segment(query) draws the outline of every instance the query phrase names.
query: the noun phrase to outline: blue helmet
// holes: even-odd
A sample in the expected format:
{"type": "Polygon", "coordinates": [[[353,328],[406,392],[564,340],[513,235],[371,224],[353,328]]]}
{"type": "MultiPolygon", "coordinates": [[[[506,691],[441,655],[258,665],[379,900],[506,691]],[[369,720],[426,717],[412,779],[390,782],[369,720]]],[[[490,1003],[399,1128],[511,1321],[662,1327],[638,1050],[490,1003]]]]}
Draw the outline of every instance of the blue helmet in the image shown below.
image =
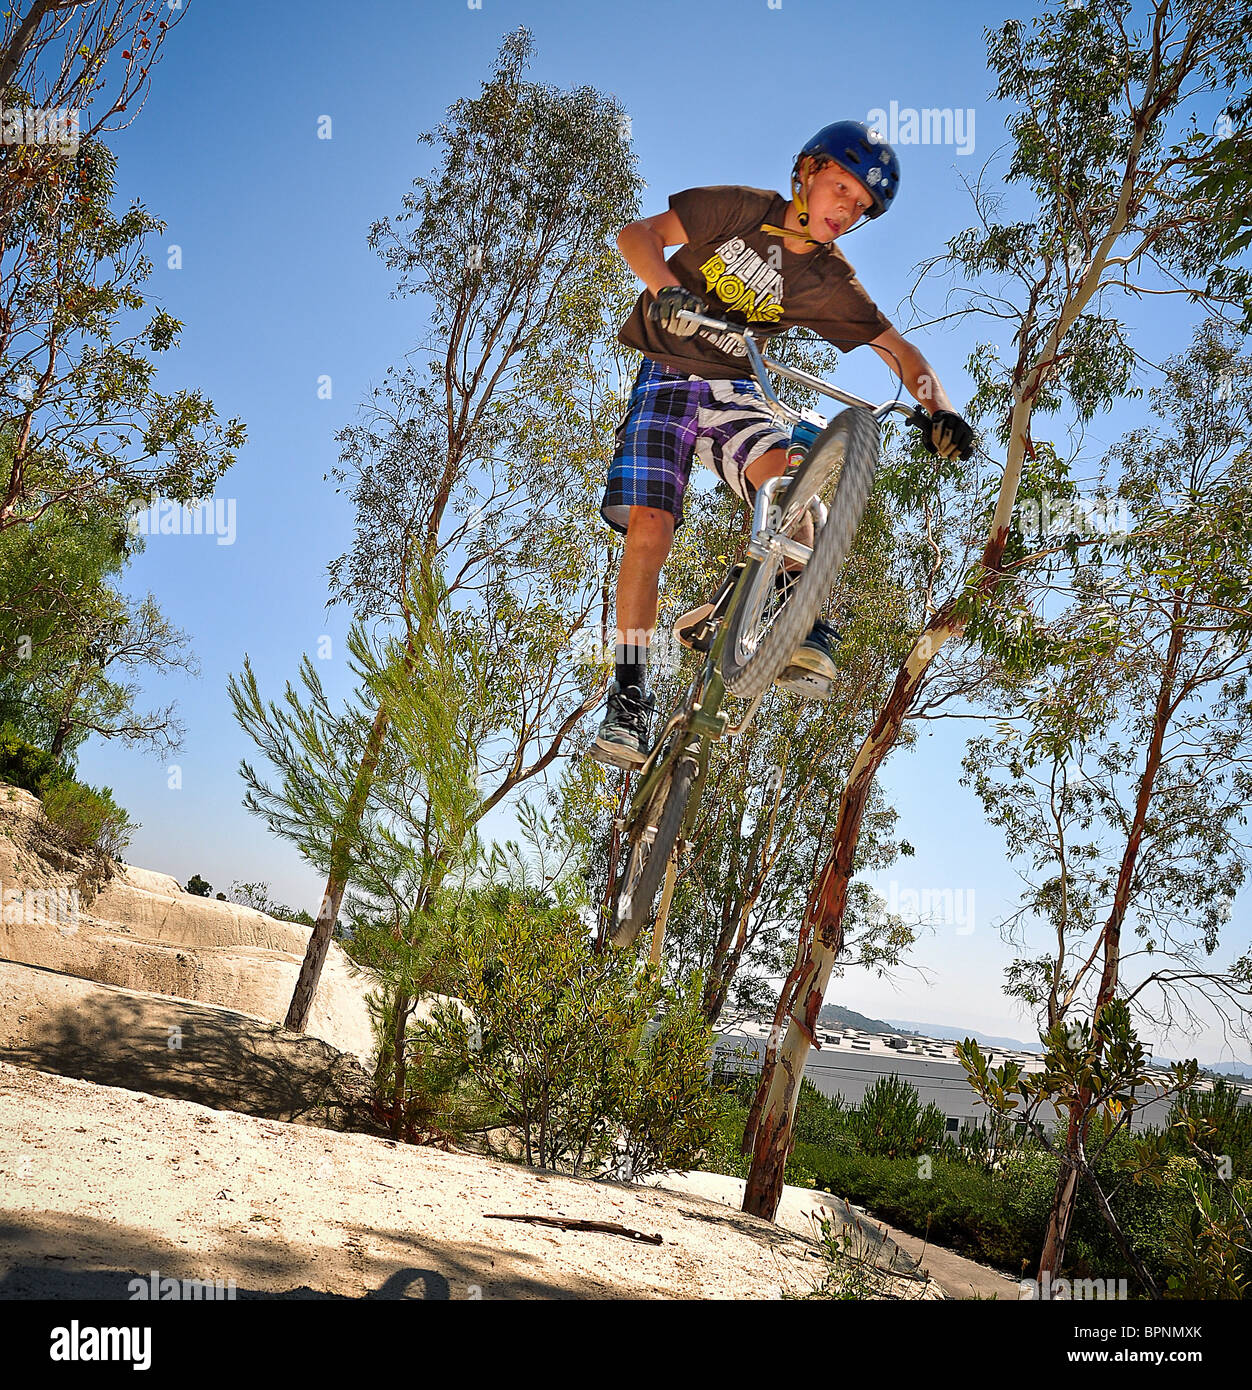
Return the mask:
{"type": "Polygon", "coordinates": [[[859,122],[845,120],[829,124],[810,139],[797,156],[796,167],[805,156],[824,157],[834,162],[861,182],[870,194],[873,204],[865,215],[867,219],[876,218],[888,209],[898,190],[900,177],[898,159],[890,144],[876,131],[859,122]]]}

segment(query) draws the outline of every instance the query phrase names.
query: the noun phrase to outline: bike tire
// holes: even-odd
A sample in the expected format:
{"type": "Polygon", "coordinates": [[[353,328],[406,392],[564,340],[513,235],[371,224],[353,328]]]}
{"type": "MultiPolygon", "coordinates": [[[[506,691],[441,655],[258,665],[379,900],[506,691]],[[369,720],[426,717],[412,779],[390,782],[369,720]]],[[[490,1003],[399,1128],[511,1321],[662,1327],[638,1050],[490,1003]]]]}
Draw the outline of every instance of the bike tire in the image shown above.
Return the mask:
{"type": "Polygon", "coordinates": [[[610,939],[612,948],[623,949],[633,945],[641,929],[651,918],[653,905],[664,878],[667,864],[677,840],[698,768],[698,760],[691,752],[684,752],[662,779],[650,799],[645,813],[631,830],[626,866],[614,903],[614,924],[610,939]],[[656,830],[650,842],[645,836],[654,826],[656,830]]]}
{"type": "Polygon", "coordinates": [[[879,426],[871,413],[860,407],[849,407],[836,416],[814,443],[780,498],[784,526],[790,530],[814,497],[822,496],[838,468],[825,526],[815,535],[812,555],[772,626],[757,641],[750,640],[766,601],[773,592],[775,573],[780,562],[751,561],[743,599],[728,617],[728,628],[721,654],[720,673],[729,692],[750,700],[767,690],[786,667],[822,611],[851,548],[874,485],[880,446],[879,426]]]}

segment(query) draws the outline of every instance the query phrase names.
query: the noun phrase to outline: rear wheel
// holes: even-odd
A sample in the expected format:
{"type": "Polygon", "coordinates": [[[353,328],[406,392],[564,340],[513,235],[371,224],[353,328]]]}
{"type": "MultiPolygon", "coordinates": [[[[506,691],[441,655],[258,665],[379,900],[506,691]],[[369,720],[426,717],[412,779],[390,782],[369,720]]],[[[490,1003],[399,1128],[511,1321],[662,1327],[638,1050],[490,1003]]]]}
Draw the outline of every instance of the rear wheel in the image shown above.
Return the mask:
{"type": "Polygon", "coordinates": [[[675,847],[698,768],[695,754],[686,750],[662,776],[643,813],[629,829],[629,841],[624,872],[616,899],[610,941],[614,948],[625,948],[633,944],[642,928],[650,922],[656,895],[664,881],[666,866],[675,847]]]}
{"type": "Polygon", "coordinates": [[[781,555],[750,561],[744,598],[730,615],[721,658],[721,675],[729,691],[749,700],[764,692],[784,670],[822,611],[850,549],[874,485],[880,439],[877,422],[868,410],[851,406],[840,413],[819,436],[794,475],[778,495],[778,533],[793,537],[814,497],[822,501],[828,512],[825,526],[815,535],[813,551],[785,602],[780,602],[774,580],[783,564],[781,555]]]}

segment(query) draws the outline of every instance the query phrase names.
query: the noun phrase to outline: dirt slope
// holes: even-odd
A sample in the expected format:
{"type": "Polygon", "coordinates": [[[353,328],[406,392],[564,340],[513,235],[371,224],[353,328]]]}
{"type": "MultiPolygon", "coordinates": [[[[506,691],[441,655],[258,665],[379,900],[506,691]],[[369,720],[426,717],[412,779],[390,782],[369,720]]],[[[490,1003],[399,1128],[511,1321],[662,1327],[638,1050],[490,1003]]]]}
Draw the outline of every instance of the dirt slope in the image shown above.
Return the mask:
{"type": "Polygon", "coordinates": [[[480,1157],[285,1124],[0,1064],[0,1298],[127,1298],[127,1280],[158,1270],[161,1277],[234,1280],[238,1296],[416,1298],[770,1298],[811,1288],[819,1272],[811,1241],[694,1195],[551,1176],[480,1157]],[[487,1219],[498,1212],[558,1215],[612,1222],[663,1238],[658,1246],[618,1236],[487,1219]]]}

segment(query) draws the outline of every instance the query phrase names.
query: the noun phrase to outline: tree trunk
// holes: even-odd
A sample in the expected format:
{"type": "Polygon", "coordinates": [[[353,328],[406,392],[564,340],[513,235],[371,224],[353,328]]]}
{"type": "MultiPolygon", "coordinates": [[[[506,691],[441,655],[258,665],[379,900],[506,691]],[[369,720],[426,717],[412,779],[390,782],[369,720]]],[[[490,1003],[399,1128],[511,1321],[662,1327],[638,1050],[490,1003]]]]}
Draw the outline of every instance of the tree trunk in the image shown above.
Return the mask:
{"type": "MultiPolygon", "coordinates": [[[[794,975],[798,983],[786,1013],[787,1029],[774,1064],[768,1058],[743,1142],[753,1146],[752,1163],[742,1209],[772,1221],[782,1194],[785,1160],[791,1146],[795,1104],[816,1021],[838,950],[842,947],[842,923],[862,820],[875,775],[897,740],[904,720],[932,659],[946,640],[964,631],[968,619],[958,614],[956,597],[943,605],[927,623],[897,674],[893,688],[854,761],[840,801],[832,851],[806,909],[806,919],[813,927],[807,939],[802,932],[794,975]]],[[[983,595],[991,595],[1003,577],[1002,561],[1028,443],[1031,404],[1049,368],[1057,346],[1076,309],[1056,326],[1043,353],[1024,375],[1022,388],[1015,398],[1009,425],[1009,449],[987,541],[980,560],[982,573],[977,586],[983,595]]]]}
{"type": "MultiPolygon", "coordinates": [[[[1174,689],[1184,636],[1180,606],[1175,604],[1176,622],[1171,635],[1155,707],[1152,734],[1136,799],[1134,814],[1121,861],[1113,903],[1102,934],[1103,964],[1093,1015],[1093,1025],[1098,1022],[1105,1008],[1114,999],[1119,977],[1120,955],[1120,934],[1129,905],[1131,887],[1162,756],[1164,739],[1173,710],[1174,689]]],[[[1038,1276],[1041,1282],[1046,1272],[1055,1281],[1062,1269],[1066,1243],[1077,1201],[1078,1174],[1075,1168],[1065,1168],[1060,1172],[1048,1222],[1038,1276]]],[[[1072,1112],[1065,1153],[1072,1159],[1079,1156],[1086,1137],[1087,1120],[1072,1112]]],[[[1089,1093],[1080,1092],[1080,1105],[1084,1110],[1089,1101],[1089,1093]]]]}
{"type": "Polygon", "coordinates": [[[413,1010],[414,1002],[410,995],[401,991],[396,998],[392,1045],[392,1062],[393,1068],[391,1137],[396,1140],[401,1137],[403,1127],[407,1056],[406,1041],[408,1020],[413,1010]]]}
{"type": "Polygon", "coordinates": [[[834,850],[807,905],[797,960],[779,999],[786,1012],[776,1019],[772,1043],[785,1023],[785,1031],[772,1059],[768,1057],[745,1132],[745,1145],[750,1132],[753,1155],[742,1210],[772,1221],[782,1194],[786,1162],[794,1141],[794,1116],[808,1050],[814,1044],[816,1023],[833,965],[843,943],[842,922],[855,847],[874,769],[868,766],[845,787],[834,850]]]}
{"type": "Polygon", "coordinates": [[[350,858],[348,846],[359,827],[370,785],[389,721],[387,708],[381,705],[376,714],[345,814],[343,826],[332,847],[332,868],[284,1023],[287,1028],[301,1033],[305,1030],[319,980],[331,942],[341,903],[348,881],[350,858]]]}
{"type": "MultiPolygon", "coordinates": [[[[1059,1171],[1037,1278],[1042,1283],[1046,1271],[1050,1280],[1056,1278],[1063,1265],[1066,1244],[1076,1205],[1078,1175],[1074,1168],[1064,1163],[1059,1171]]],[[[1071,1113],[1069,1133],[1067,1137],[1066,1154],[1071,1154],[1076,1147],[1078,1115],[1071,1113]]]]}

